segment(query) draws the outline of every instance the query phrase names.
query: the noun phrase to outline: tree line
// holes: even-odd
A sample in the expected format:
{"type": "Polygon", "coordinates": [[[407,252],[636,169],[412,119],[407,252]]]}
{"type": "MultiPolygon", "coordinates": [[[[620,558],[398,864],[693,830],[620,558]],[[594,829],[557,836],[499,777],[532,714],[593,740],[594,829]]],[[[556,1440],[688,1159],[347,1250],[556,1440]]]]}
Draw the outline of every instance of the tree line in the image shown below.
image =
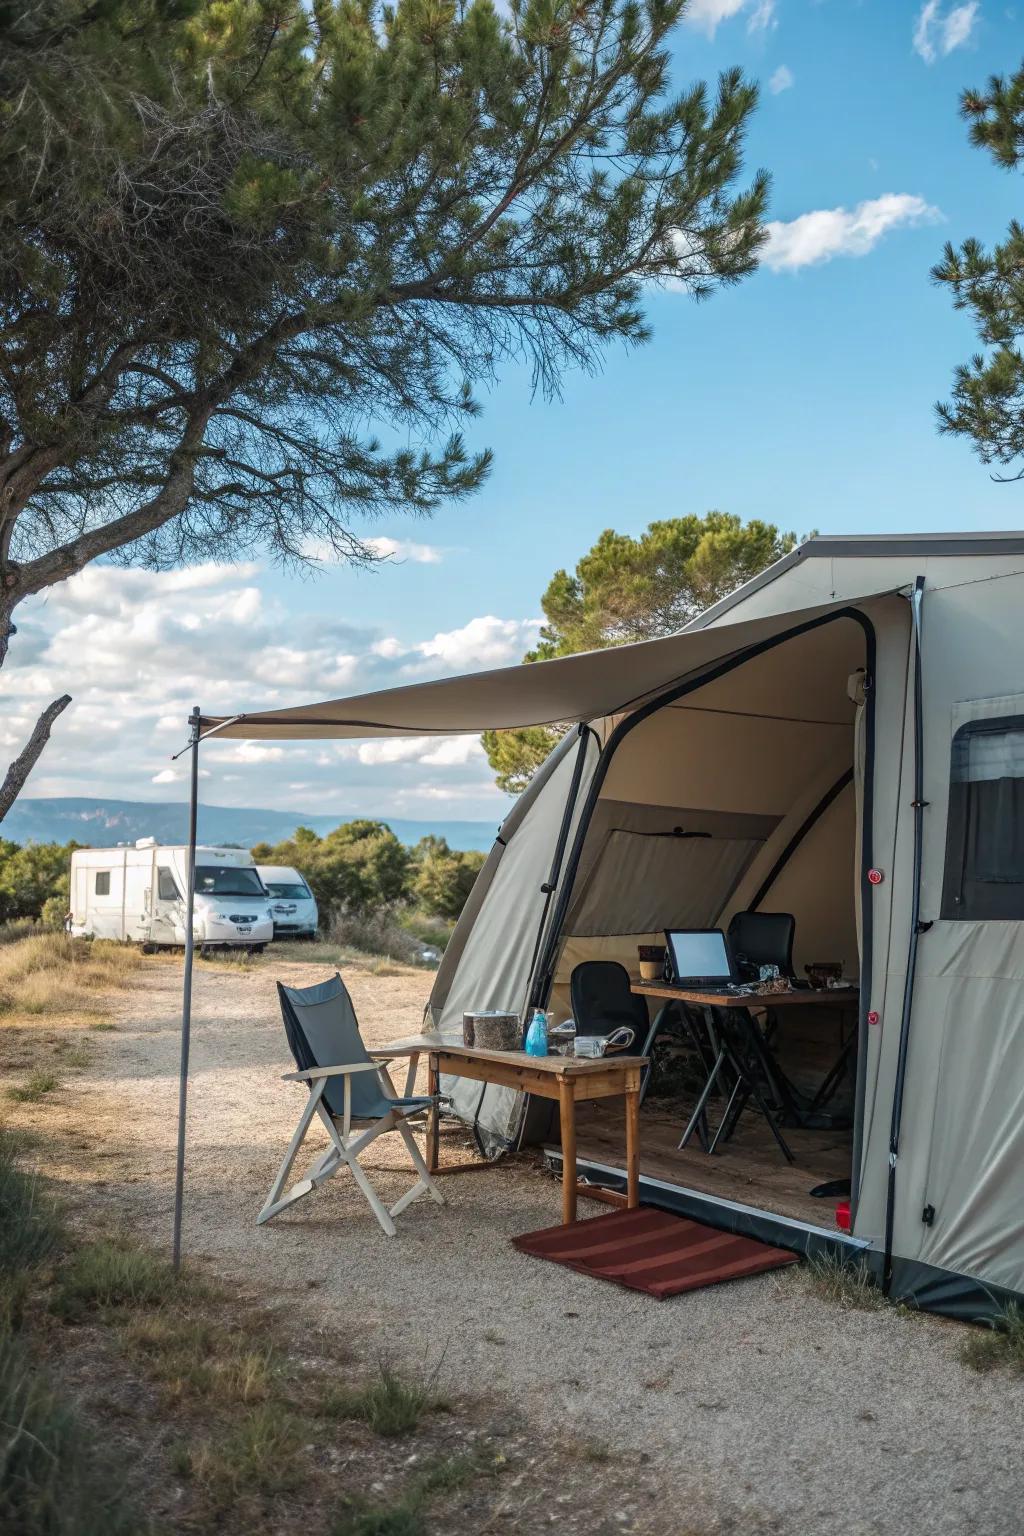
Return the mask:
{"type": "MultiPolygon", "coordinates": [[[[274,845],[262,842],[251,850],[257,863],[287,865],[300,870],[316,897],[324,927],[339,913],[374,914],[389,910],[432,920],[438,937],[460,914],[485,857],[481,852],[452,850],[443,837],[424,837],[413,849],[404,846],[385,822],[365,819],[344,824],[321,838],[310,829],[299,827],[292,838],[274,845]]],[[[69,907],[70,859],[79,843],[18,843],[0,839],[0,924],[29,919],[59,928],[69,907]]]]}
{"type": "Polygon", "coordinates": [[[322,837],[307,827],[298,827],[293,837],[277,844],[259,843],[251,849],[256,863],[284,865],[300,870],[316,897],[323,924],[340,911],[369,912],[400,906],[443,921],[453,921],[460,915],[485,858],[481,852],[452,850],[443,837],[427,836],[410,850],[383,821],[364,819],[345,823],[322,837]]]}

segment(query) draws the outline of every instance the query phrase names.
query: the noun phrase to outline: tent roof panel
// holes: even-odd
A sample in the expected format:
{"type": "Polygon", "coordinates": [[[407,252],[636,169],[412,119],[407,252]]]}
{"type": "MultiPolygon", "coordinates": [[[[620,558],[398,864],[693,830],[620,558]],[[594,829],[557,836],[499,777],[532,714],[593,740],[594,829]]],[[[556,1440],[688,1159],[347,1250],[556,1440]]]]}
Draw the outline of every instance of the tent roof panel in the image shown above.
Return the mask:
{"type": "MultiPolygon", "coordinates": [[[[855,605],[846,600],[709,629],[685,631],[662,639],[529,664],[486,671],[318,703],[222,717],[203,717],[202,732],[251,739],[308,739],[453,734],[595,719],[625,711],[692,673],[702,671],[735,652],[752,648],[792,629],[827,618],[855,605]]],[[[891,590],[882,588],[863,594],[856,604],[891,590]]]]}

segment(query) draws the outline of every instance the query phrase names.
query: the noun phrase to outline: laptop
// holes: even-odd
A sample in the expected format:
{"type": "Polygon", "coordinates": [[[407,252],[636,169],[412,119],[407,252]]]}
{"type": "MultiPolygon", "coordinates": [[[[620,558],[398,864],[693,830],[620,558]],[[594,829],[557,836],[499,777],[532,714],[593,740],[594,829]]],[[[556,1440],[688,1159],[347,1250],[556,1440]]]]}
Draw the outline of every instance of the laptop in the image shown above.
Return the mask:
{"type": "Polygon", "coordinates": [[[666,929],[665,936],[671,983],[678,985],[705,990],[728,991],[737,984],[737,977],[725,933],[720,929],[666,929]]]}

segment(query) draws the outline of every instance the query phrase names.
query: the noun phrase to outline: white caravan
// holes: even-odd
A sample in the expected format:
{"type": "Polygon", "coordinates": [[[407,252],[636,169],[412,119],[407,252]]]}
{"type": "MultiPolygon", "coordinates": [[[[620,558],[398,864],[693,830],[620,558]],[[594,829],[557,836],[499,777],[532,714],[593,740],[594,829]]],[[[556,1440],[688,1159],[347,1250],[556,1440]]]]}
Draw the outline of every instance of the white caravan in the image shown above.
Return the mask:
{"type": "MultiPolygon", "coordinates": [[[[126,847],[75,849],[71,862],[71,912],[68,930],[74,935],[137,941],[159,947],[184,946],[185,931],[188,847],[159,845],[150,837],[126,847]]],[[[258,950],[272,940],[274,931],[269,898],[249,852],[241,849],[197,847],[193,932],[195,943],[202,947],[245,947],[258,950]]]]}
{"type": "Polygon", "coordinates": [[[271,899],[271,911],[275,937],[290,938],[314,938],[318,925],[318,909],[315,897],[301,874],[292,867],[259,865],[256,869],[271,899]]]}

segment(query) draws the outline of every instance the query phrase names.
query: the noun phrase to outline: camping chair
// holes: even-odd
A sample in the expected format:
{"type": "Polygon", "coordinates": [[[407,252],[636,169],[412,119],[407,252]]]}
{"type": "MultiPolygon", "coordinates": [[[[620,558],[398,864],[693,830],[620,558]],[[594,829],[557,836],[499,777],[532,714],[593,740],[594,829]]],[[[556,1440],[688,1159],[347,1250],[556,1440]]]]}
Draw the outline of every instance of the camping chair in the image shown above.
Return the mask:
{"type": "Polygon", "coordinates": [[[781,977],[792,980],[794,976],[792,956],[795,932],[795,919],[791,913],[742,911],[735,914],[730,922],[727,933],[727,941],[741,981],[759,980],[759,968],[763,965],[777,965],[781,977]]]}
{"type": "MultiPolygon", "coordinates": [[[[767,998],[767,1023],[762,1035],[761,1066],[772,1095],[781,1107],[784,1123],[802,1128],[827,1128],[838,1122],[824,1112],[848,1071],[856,1046],[856,1033],[842,1043],[836,1062],[810,1103],[790,1080],[772,1048],[778,1022],[767,998]]],[[[780,975],[795,983],[792,955],[795,935],[795,919],[790,913],[743,911],[735,914],[729,925],[728,940],[739,974],[744,981],[758,979],[760,965],[778,965],[780,975]]]]}
{"type": "Polygon", "coordinates": [[[628,971],[617,961],[585,961],[575,966],[570,976],[570,1001],[577,1035],[606,1036],[623,1026],[634,1031],[636,1051],[649,1032],[648,1010],[644,998],[632,992],[628,971]]]}
{"type": "MultiPolygon", "coordinates": [[[[632,992],[628,970],[616,961],[585,961],[575,965],[570,978],[570,1001],[577,1034],[588,1035],[607,1035],[621,1027],[632,1028],[636,1037],[632,1052],[649,1057],[656,1036],[672,1015],[678,1015],[684,1031],[704,1060],[704,1045],[685,1008],[673,1002],[662,1007],[651,1022],[645,998],[632,992]]],[[[640,1104],[646,1096],[652,1071],[650,1064],[642,1071],[640,1104]]],[[[704,1140],[707,1123],[702,1120],[701,1135],[704,1140]]]]}
{"type": "Polygon", "coordinates": [[[277,983],[286,1035],[298,1070],[284,1075],[286,1081],[305,1082],[310,1095],[257,1223],[265,1223],[334,1175],[341,1167],[348,1167],[386,1235],[395,1236],[394,1218],[421,1194],[429,1194],[437,1204],[445,1203],[428,1170],[407,1122],[432,1107],[435,1101],[429,1097],[395,1097],[378,1063],[371,1059],[361,1039],[352,1002],[339,973],[328,981],[306,988],[290,988],[277,983]],[[417,1182],[388,1210],[381,1201],[358,1161],[360,1153],[381,1134],[396,1129],[419,1176],[417,1182]],[[315,1116],[325,1128],[331,1143],[301,1180],[283,1195],[284,1184],[315,1116]],[[353,1136],[354,1124],[367,1127],[353,1136]]]}

